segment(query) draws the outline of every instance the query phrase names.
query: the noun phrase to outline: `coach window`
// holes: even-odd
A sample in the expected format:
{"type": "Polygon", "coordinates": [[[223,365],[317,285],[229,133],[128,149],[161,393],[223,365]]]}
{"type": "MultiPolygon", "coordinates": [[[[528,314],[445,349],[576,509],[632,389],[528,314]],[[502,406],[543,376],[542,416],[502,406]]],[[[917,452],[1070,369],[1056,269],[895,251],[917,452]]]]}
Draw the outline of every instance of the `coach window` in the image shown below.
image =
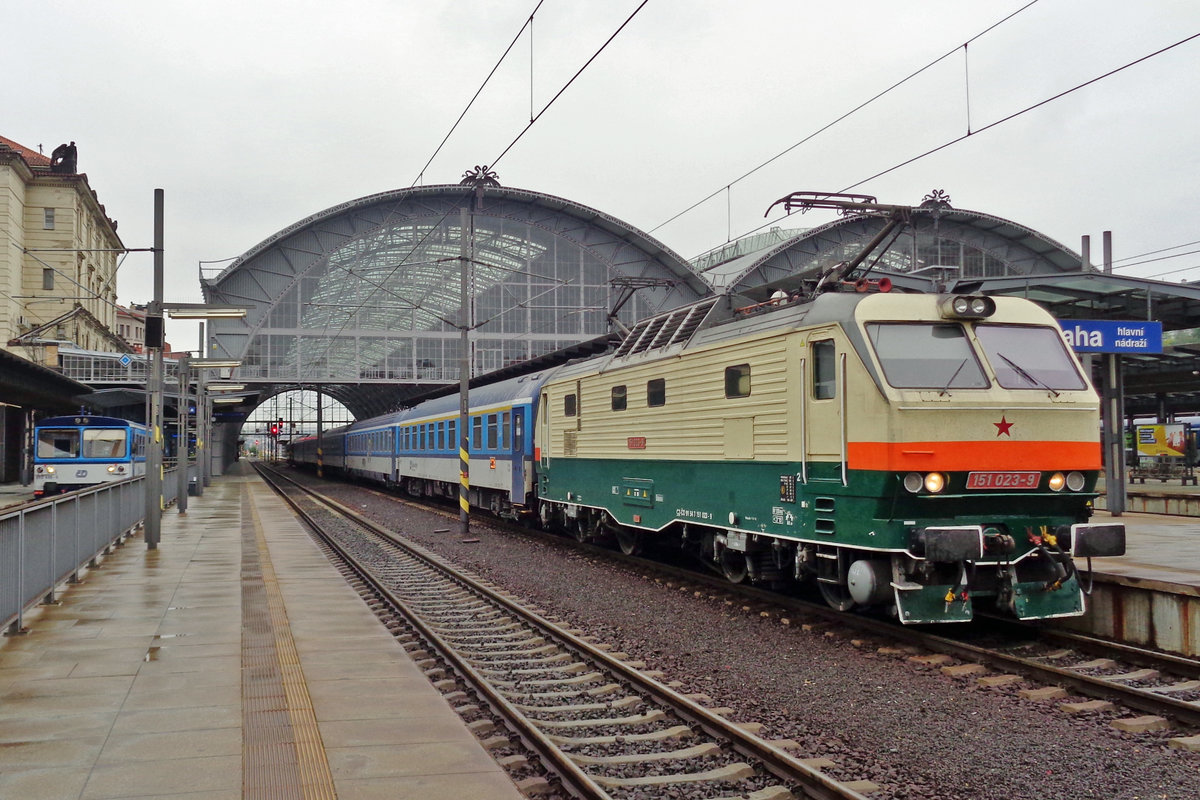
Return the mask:
{"type": "Polygon", "coordinates": [[[482,441],[483,421],[482,416],[477,416],[472,419],[472,430],[471,449],[475,451],[480,451],[482,447],[482,441]]]}
{"type": "Polygon", "coordinates": [[[490,452],[496,450],[498,446],[498,419],[496,414],[490,414],[487,418],[487,448],[490,452]]]}
{"type": "Polygon", "coordinates": [[[572,393],[564,396],[564,415],[568,417],[573,417],[577,415],[577,396],[572,393]]]}
{"type": "Polygon", "coordinates": [[[821,340],[810,343],[812,355],[813,371],[813,382],[812,391],[814,399],[830,399],[836,397],[836,347],[833,340],[821,340]]]}
{"type": "Polygon", "coordinates": [[[509,433],[511,422],[511,413],[507,411],[501,413],[500,417],[499,438],[499,447],[501,451],[507,451],[511,445],[511,438],[509,433]]]}
{"type": "Polygon", "coordinates": [[[619,411],[626,410],[627,406],[627,389],[625,385],[620,385],[612,387],[611,394],[611,407],[613,411],[619,411]]]}
{"type": "Polygon", "coordinates": [[[749,364],[742,364],[725,368],[725,398],[737,398],[749,396],[751,392],[751,369],[749,364]]]}
{"type": "Polygon", "coordinates": [[[647,386],[647,405],[650,407],[659,407],[665,405],[665,379],[653,379],[648,381],[647,386]]]}

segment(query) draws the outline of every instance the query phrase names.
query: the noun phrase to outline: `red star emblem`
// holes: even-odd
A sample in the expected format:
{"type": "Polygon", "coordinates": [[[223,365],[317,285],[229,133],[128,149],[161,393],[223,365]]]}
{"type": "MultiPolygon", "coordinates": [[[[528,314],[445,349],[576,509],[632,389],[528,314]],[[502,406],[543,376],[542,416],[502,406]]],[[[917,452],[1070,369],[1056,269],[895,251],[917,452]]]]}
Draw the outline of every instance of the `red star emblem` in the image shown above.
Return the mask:
{"type": "Polygon", "coordinates": [[[1014,423],[1006,421],[1006,416],[1002,415],[1002,420],[998,423],[991,423],[998,428],[997,437],[1003,435],[1011,437],[1010,430],[1014,423]]]}

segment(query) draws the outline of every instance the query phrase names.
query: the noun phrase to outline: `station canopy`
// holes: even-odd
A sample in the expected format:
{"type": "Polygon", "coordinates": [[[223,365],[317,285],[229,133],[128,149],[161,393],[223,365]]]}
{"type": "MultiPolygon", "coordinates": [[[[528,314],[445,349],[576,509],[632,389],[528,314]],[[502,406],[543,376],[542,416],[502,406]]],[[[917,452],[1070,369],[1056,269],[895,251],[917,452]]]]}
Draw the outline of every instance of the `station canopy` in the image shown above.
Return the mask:
{"type": "Polygon", "coordinates": [[[206,303],[248,307],[247,318],[210,321],[207,357],[241,361],[231,377],[248,385],[244,412],[273,394],[295,388],[318,389],[341,401],[358,418],[384,413],[437,387],[454,384],[460,376],[463,248],[469,248],[468,296],[472,375],[489,373],[566,348],[587,352],[587,343],[610,335],[616,323],[629,325],[642,317],[697,300],[712,291],[684,259],[652,237],[609,215],[565,199],[479,180],[461,185],[414,187],[357,199],[309,216],[266,240],[214,275],[200,274],[206,303]]]}

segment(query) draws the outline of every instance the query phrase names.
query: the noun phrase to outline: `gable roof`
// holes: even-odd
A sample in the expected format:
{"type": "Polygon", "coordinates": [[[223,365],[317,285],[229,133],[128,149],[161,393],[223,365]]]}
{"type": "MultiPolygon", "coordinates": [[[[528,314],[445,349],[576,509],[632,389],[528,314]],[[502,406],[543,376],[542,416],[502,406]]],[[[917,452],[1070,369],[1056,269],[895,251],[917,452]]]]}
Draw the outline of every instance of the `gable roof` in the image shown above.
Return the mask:
{"type": "Polygon", "coordinates": [[[6,148],[11,150],[18,154],[30,167],[40,167],[49,168],[51,165],[51,158],[33,150],[5,137],[0,136],[0,148],[6,148]]]}

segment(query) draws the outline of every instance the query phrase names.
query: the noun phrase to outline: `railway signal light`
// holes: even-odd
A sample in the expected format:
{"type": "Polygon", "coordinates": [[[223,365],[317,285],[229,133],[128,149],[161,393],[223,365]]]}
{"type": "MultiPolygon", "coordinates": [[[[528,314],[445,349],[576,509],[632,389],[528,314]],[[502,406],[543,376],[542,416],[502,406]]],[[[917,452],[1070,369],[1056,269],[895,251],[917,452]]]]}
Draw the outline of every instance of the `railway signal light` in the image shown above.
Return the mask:
{"type": "Polygon", "coordinates": [[[279,425],[274,423],[270,427],[270,432],[271,436],[278,436],[279,432],[279,425]]]}

